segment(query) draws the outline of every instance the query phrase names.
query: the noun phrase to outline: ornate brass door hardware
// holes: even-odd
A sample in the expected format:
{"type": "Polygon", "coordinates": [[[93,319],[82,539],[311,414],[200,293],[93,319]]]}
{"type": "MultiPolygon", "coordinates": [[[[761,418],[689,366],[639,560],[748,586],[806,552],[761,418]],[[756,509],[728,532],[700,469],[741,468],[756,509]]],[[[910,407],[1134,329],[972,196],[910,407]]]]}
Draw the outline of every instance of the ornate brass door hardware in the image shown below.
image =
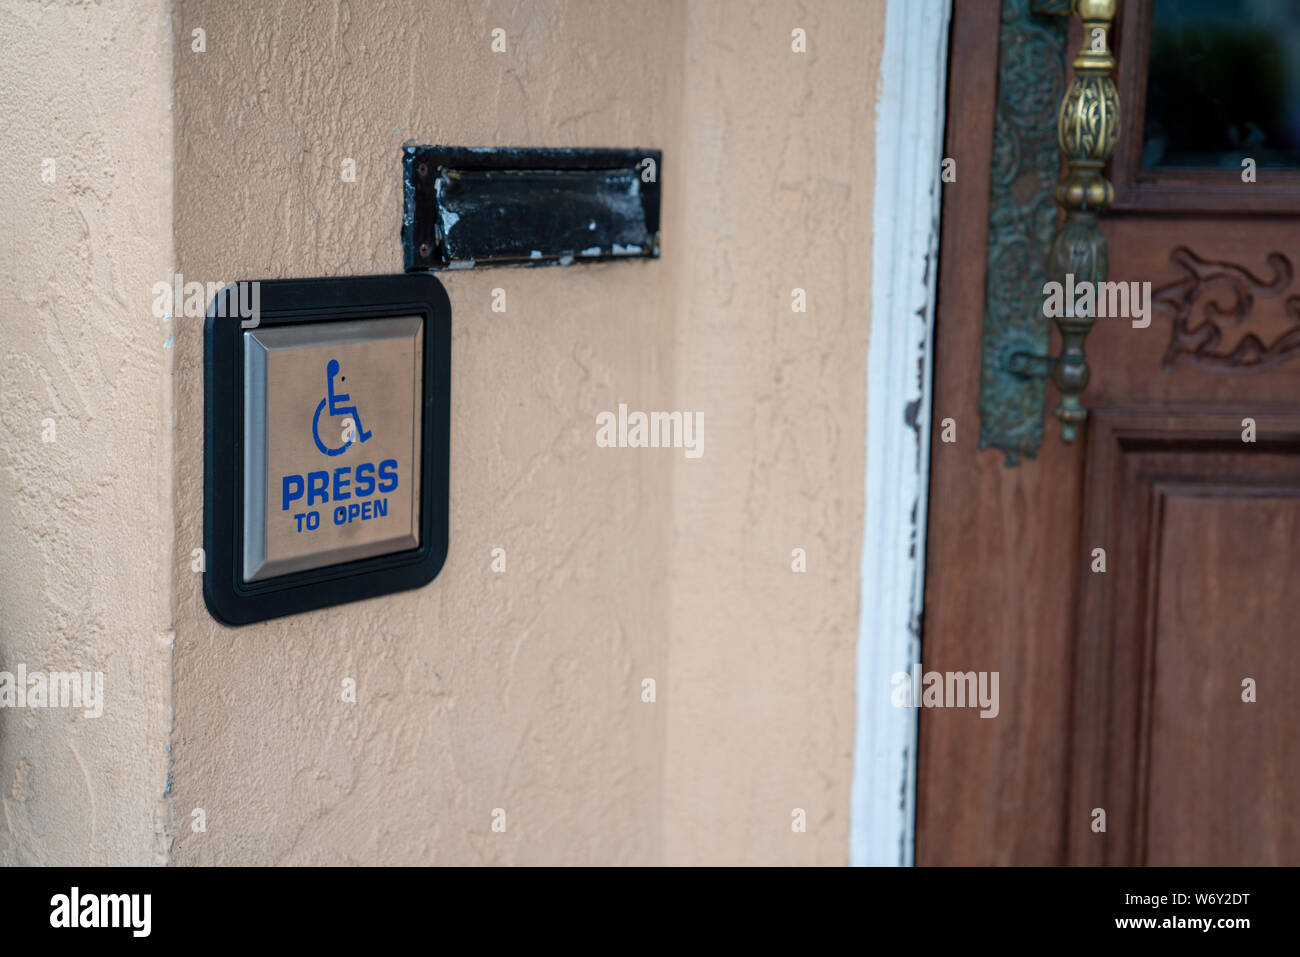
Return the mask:
{"type": "MultiPolygon", "coordinates": [[[[1065,210],[1065,220],[1054,237],[1047,267],[1055,280],[1062,281],[1067,273],[1096,285],[1106,279],[1109,265],[1107,243],[1097,221],[1100,214],[1114,199],[1114,189],[1101,171],[1116,147],[1120,120],[1120,106],[1112,75],[1116,63],[1111,52],[1110,36],[1117,0],[1073,0],[1071,11],[1083,21],[1083,43],[1073,62],[1074,78],[1060,105],[1057,128],[1059,146],[1068,166],[1066,176],[1053,193],[1057,203],[1065,210]]],[[[1053,370],[1053,379],[1062,397],[1054,413],[1061,424],[1061,440],[1072,443],[1087,415],[1079,398],[1091,378],[1083,345],[1094,319],[1092,315],[1056,318],[1062,338],[1062,350],[1053,370]]]]}
{"type": "Polygon", "coordinates": [[[1114,0],[1003,0],[999,38],[998,95],[994,135],[983,326],[980,445],[1004,450],[1008,465],[1016,465],[1020,456],[1034,457],[1042,439],[1047,380],[1054,381],[1062,395],[1057,411],[1063,441],[1072,442],[1086,416],[1079,399],[1090,377],[1083,346],[1093,315],[1057,318],[1063,341],[1061,355],[1049,358],[1050,328],[1043,307],[1043,286],[1072,272],[1076,281],[1103,282],[1108,270],[1106,247],[1096,217],[1111,202],[1114,192],[1101,171],[1116,146],[1119,121],[1118,99],[1111,77],[1114,65],[1109,36],[1116,6],[1114,0]],[[1083,43],[1073,62],[1076,76],[1066,87],[1067,17],[1078,16],[1084,25],[1083,43]],[[1055,228],[1057,205],[1066,211],[1061,228],[1055,228]],[[1068,167],[1063,180],[1059,173],[1062,155],[1068,167]]]}

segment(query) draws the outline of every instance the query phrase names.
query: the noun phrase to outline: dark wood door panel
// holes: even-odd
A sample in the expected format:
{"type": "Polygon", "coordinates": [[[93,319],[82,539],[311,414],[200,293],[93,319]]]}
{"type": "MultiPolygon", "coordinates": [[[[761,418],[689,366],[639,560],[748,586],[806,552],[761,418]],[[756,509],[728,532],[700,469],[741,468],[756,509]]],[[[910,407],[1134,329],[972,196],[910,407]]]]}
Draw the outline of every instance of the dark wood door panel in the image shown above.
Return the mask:
{"type": "Polygon", "coordinates": [[[1300,782],[1294,756],[1300,709],[1290,691],[1300,680],[1296,622],[1300,620],[1300,590],[1291,586],[1297,577],[1296,544],[1300,537],[1300,486],[1274,489],[1230,489],[1236,498],[1205,497],[1225,490],[1172,491],[1163,498],[1153,674],[1144,862],[1152,864],[1240,864],[1295,865],[1300,863],[1300,818],[1292,803],[1300,782]],[[1243,703],[1243,680],[1255,681],[1256,702],[1243,703]]]}
{"type": "MultiPolygon", "coordinates": [[[[945,155],[956,159],[961,175],[944,188],[936,335],[923,661],[926,671],[999,671],[1001,712],[991,721],[969,710],[923,709],[919,720],[916,862],[923,864],[1198,863],[1300,863],[1300,774],[1292,770],[1300,717],[1286,690],[1300,685],[1300,597],[1296,535],[1300,528],[1300,196],[1300,176],[1273,172],[1248,185],[1230,172],[1140,174],[1130,148],[1117,160],[1122,209],[1104,217],[1112,281],[1152,283],[1151,326],[1133,329],[1130,318],[1098,318],[1086,343],[1093,377],[1082,398],[1090,417],[1079,443],[1063,445],[1051,411],[1059,397],[1047,388],[1045,439],[1035,458],[1008,469],[999,453],[978,449],[982,319],[986,301],[986,273],[999,46],[999,0],[954,0],[945,155]],[[1239,701],[1244,676],[1259,681],[1257,703],[1239,701]],[[1092,548],[1107,549],[1107,573],[1090,572],[1092,548]],[[1094,807],[1107,810],[1106,834],[1090,830],[1094,807]],[[1255,419],[1258,442],[1240,441],[1244,417],[1255,419]],[[944,443],[939,422],[952,418],[957,441],[944,443]]],[[[1142,67],[1132,4],[1126,1],[1119,38],[1123,90],[1142,67]]],[[[1131,147],[1141,123],[1130,113],[1120,143],[1131,147]]]]}
{"type": "Polygon", "coordinates": [[[1300,680],[1300,590],[1290,586],[1300,573],[1300,414],[1257,412],[1257,442],[1241,441],[1241,410],[1191,410],[1180,412],[1093,411],[1082,550],[1106,549],[1107,571],[1098,574],[1085,562],[1080,577],[1080,616],[1076,652],[1072,766],[1066,840],[1069,862],[1096,864],[1300,864],[1300,818],[1294,807],[1300,784],[1293,741],[1300,722],[1300,704],[1286,692],[1300,680]],[[1245,677],[1268,689],[1253,704],[1241,700],[1245,677]],[[1097,808],[1106,811],[1106,832],[1092,830],[1097,808]]]}
{"type": "Polygon", "coordinates": [[[1046,441],[1033,464],[1008,470],[1000,453],[978,449],[982,318],[984,308],[991,166],[1000,5],[994,0],[959,0],[954,9],[946,152],[963,171],[944,193],[936,332],[931,470],[922,658],[926,671],[1000,671],[1000,713],[994,720],[956,709],[924,709],[919,718],[916,863],[925,864],[1052,864],[1063,859],[1061,816],[1066,798],[1072,617],[1083,449],[1046,441]],[[955,420],[956,442],[943,443],[937,423],[946,417],[955,420]],[[1044,576],[1054,568],[1058,580],[1049,583],[1044,576]]]}

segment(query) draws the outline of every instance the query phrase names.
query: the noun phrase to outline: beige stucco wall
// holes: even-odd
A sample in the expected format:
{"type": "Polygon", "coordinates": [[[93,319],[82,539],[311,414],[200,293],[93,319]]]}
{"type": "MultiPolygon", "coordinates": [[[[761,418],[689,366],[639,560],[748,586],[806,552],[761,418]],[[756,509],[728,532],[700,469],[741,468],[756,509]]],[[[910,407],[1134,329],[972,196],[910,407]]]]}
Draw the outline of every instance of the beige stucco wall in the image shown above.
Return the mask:
{"type": "MultiPolygon", "coordinates": [[[[4,291],[47,325],[4,339],[4,523],[31,540],[4,560],[4,644],[64,628],[68,646],[90,620],[102,645],[130,655],[138,722],[81,758],[102,795],[114,773],[140,806],[95,807],[99,829],[124,835],[101,858],[199,863],[846,863],[864,441],[874,103],[885,0],[822,3],[604,0],[469,3],[181,1],[173,6],[174,193],[168,194],[167,60],[148,59],[148,29],[121,61],[164,82],[93,83],[72,63],[71,80],[95,94],[67,128],[82,133],[104,124],[132,171],[126,208],[43,198],[31,167],[54,111],[19,113],[30,140],[2,168],[37,215],[67,222],[64,246],[16,251],[11,260],[45,278],[8,277],[4,291]],[[444,273],[453,311],[450,559],[425,589],[236,630],[209,617],[190,555],[202,540],[202,320],[178,318],[166,327],[148,314],[148,286],[178,268],[187,281],[400,272],[400,145],[406,140],[463,145],[644,146],[664,149],[663,258],[654,262],[444,273]],[[623,401],[633,409],[702,411],[705,456],[688,461],[680,450],[598,449],[594,417],[623,401]],[[53,493],[37,485],[56,446],[32,438],[47,406],[86,425],[53,493]],[[76,231],[96,214],[109,219],[116,273],[76,231]],[[96,306],[113,362],[84,326],[96,306]],[[150,504],[138,521],[124,521],[143,486],[150,504]],[[84,412],[107,378],[116,400],[84,412]],[[54,276],[57,259],[73,255],[79,276],[54,276]],[[794,287],[807,290],[807,313],[790,311],[794,287]],[[492,28],[506,29],[507,52],[491,52],[492,28]],[[808,53],[791,52],[793,28],[806,30],[808,53]],[[806,549],[808,572],[792,572],[792,549],[806,549]],[[807,812],[807,833],[791,832],[792,809],[807,812]],[[146,109],[126,95],[145,84],[153,94],[146,109]],[[49,289],[83,312],[64,319],[49,289]],[[507,290],[507,312],[490,310],[495,287],[507,290]],[[657,680],[657,702],[642,702],[644,677],[657,680]],[[341,700],[343,679],[357,681],[357,703],[341,700]],[[493,809],[506,810],[507,832],[492,833],[493,809]],[[490,567],[496,547],[507,550],[505,574],[490,567]],[[155,839],[153,813],[169,817],[166,836],[155,839]],[[356,182],[339,176],[345,159],[356,160],[356,182]],[[192,50],[192,30],[204,30],[206,51],[192,50]],[[80,552],[82,529],[102,548],[80,552]]],[[[32,770],[70,776],[66,743],[85,731],[58,726],[4,740],[15,717],[0,714],[8,855],[71,862],[89,859],[66,781],[44,792],[32,770]],[[69,817],[14,824],[10,807],[69,817]]],[[[128,18],[165,32],[159,3],[131,0],[128,18]]],[[[90,26],[61,44],[108,43],[90,26]]],[[[35,62],[0,69],[39,77],[35,62]]]]}
{"type": "Polygon", "coordinates": [[[145,0],[119,4],[41,4],[6,0],[0,7],[0,234],[4,267],[0,282],[0,670],[103,672],[103,714],[88,719],[81,710],[0,708],[0,864],[146,864],[163,859],[170,666],[171,584],[170,328],[151,313],[153,283],[167,279],[171,264],[171,39],[165,2],[145,0]]]}
{"type": "MultiPolygon", "coordinates": [[[[426,589],[235,630],[216,625],[203,606],[198,576],[177,574],[175,792],[177,862],[631,863],[662,856],[662,771],[666,742],[663,706],[640,703],[640,678],[665,675],[671,545],[671,457],[595,447],[594,415],[623,401],[656,409],[672,404],[679,257],[659,262],[573,268],[486,270],[444,276],[453,311],[450,555],[440,577],[426,589]],[[196,834],[188,824],[195,806],[205,810],[207,831],[196,834]],[[356,679],[357,704],[341,700],[341,682],[356,679]],[[506,573],[492,572],[491,551],[506,549],[506,573]],[[491,832],[494,808],[506,811],[506,833],[491,832]],[[496,287],[506,289],[506,313],[490,310],[496,287]]],[[[408,2],[268,4],[181,2],[179,31],[206,30],[207,53],[177,50],[177,253],[188,280],[400,272],[401,144],[411,138],[427,144],[658,145],[674,142],[681,124],[684,21],[680,5],[631,3],[439,4],[408,2]],[[491,29],[507,30],[507,53],[491,52],[491,29]],[[340,178],[345,158],[356,159],[356,183],[340,178]]],[[[177,330],[176,416],[177,534],[181,552],[201,540],[201,321],[177,330]]],[[[665,232],[681,231],[681,208],[672,209],[665,232]]],[[[668,161],[664,182],[675,178],[680,157],[668,161]]]]}
{"type": "Polygon", "coordinates": [[[683,256],[675,356],[676,402],[703,411],[711,426],[709,450],[701,462],[676,467],[673,498],[672,609],[668,630],[671,689],[665,696],[669,745],[665,776],[666,856],[671,863],[847,863],[863,490],[875,97],[884,22],[884,0],[847,0],[835,3],[692,3],[688,5],[685,121],[680,140],[671,146],[681,171],[664,188],[684,209],[676,252],[683,256]],[[790,53],[791,30],[806,30],[807,54],[790,53]],[[806,290],[807,313],[791,312],[794,288],[806,290]],[[806,552],[807,572],[792,573],[794,548],[806,552]],[[792,832],[792,811],[806,812],[807,833],[792,832]]]}

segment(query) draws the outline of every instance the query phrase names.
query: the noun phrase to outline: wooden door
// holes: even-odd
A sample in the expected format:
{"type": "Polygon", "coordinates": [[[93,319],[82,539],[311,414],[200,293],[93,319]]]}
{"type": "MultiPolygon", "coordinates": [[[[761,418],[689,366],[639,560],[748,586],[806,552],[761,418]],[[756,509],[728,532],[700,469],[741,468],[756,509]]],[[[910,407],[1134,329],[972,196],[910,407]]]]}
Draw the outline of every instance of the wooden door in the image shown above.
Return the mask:
{"type": "Polygon", "coordinates": [[[1300,14],[1289,0],[1128,0],[1120,5],[1114,41],[1123,121],[1118,148],[1108,170],[1117,199],[1103,219],[1113,280],[1152,283],[1150,326],[1098,318],[1086,343],[1093,377],[1083,396],[1088,422],[1074,445],[1062,444],[1049,387],[1043,443],[1036,457],[1009,468],[996,450],[979,450],[981,340],[987,261],[999,36],[999,0],[955,0],[945,156],[956,159],[957,180],[944,186],[923,660],[926,672],[999,672],[999,714],[983,719],[975,709],[921,708],[918,762],[917,863],[1300,864],[1300,481],[1300,112],[1300,14]],[[1243,175],[1242,158],[1255,159],[1254,181],[1243,175]]]}

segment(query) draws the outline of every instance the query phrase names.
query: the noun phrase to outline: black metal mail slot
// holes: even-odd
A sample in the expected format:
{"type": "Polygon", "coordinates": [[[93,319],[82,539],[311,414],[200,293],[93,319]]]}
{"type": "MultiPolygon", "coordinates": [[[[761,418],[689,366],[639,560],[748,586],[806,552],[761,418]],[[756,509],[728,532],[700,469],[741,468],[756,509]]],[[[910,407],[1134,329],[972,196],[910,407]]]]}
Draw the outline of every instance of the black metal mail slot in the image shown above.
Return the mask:
{"type": "Polygon", "coordinates": [[[408,145],[403,155],[404,189],[403,247],[406,271],[511,264],[567,264],[586,261],[659,257],[661,151],[628,149],[467,148],[408,145]]]}

